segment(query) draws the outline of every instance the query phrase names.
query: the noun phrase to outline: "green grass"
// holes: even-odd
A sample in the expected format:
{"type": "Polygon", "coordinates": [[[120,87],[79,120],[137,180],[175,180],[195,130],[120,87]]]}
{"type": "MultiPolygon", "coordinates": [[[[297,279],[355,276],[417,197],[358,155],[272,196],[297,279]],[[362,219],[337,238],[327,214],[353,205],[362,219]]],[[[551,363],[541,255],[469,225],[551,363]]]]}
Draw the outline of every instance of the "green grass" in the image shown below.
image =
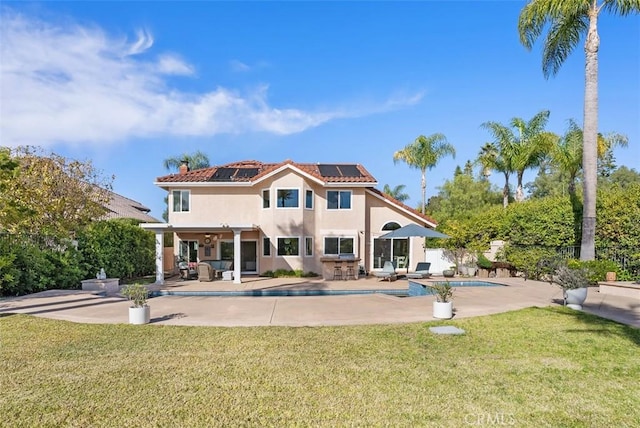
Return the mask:
{"type": "Polygon", "coordinates": [[[162,426],[201,427],[220,426],[490,426],[635,426],[640,419],[640,330],[563,308],[534,308],[497,315],[444,322],[397,325],[309,328],[231,328],[76,324],[21,315],[0,316],[0,426],[162,426]],[[467,331],[463,336],[437,336],[428,331],[429,325],[453,324],[467,331]]]}

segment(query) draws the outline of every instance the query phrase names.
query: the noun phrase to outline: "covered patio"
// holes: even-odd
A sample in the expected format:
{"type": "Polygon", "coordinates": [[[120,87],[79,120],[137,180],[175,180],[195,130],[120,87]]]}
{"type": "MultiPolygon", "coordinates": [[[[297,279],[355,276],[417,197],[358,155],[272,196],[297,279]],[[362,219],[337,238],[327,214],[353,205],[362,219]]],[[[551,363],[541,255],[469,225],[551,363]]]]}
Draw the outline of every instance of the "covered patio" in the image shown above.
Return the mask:
{"type": "MultiPolygon", "coordinates": [[[[238,284],[242,283],[242,254],[241,250],[242,236],[243,232],[255,232],[259,231],[259,226],[252,224],[229,224],[225,223],[184,226],[178,226],[166,223],[142,223],[140,226],[144,229],[154,232],[155,236],[156,271],[156,284],[161,285],[165,284],[164,263],[164,233],[173,233],[175,238],[182,242],[184,236],[197,237],[190,242],[195,242],[197,247],[195,248],[199,253],[199,248],[203,247],[203,256],[211,258],[215,258],[210,251],[215,248],[220,237],[227,236],[232,236],[233,248],[233,283],[238,284]]],[[[176,254],[176,247],[174,243],[174,257],[176,254]]]]}

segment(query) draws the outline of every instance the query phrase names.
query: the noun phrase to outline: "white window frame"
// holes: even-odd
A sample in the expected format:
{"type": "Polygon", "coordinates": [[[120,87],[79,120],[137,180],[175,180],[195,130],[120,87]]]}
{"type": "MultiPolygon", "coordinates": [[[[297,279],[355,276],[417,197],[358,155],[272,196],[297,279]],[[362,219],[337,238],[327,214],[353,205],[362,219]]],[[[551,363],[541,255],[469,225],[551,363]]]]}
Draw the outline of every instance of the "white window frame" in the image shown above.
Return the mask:
{"type": "Polygon", "coordinates": [[[356,246],[355,248],[356,242],[355,236],[335,236],[329,235],[323,237],[323,255],[328,256],[332,255],[349,254],[355,254],[356,246]],[[352,241],[353,252],[351,253],[341,253],[340,250],[340,241],[344,239],[351,239],[352,241]],[[326,239],[328,239],[329,238],[334,239],[338,239],[337,248],[338,249],[338,253],[327,253],[326,250],[326,239]]]}
{"type": "Polygon", "coordinates": [[[314,241],[312,236],[305,236],[304,239],[304,247],[303,251],[305,257],[313,257],[314,253],[314,241]],[[309,247],[307,244],[310,240],[310,253],[306,252],[309,247]]]}
{"type": "Polygon", "coordinates": [[[278,209],[299,209],[300,207],[300,188],[290,187],[283,187],[281,188],[276,188],[275,197],[275,208],[278,209]],[[278,192],[282,190],[293,190],[297,191],[298,197],[298,202],[297,206],[293,207],[282,207],[278,206],[279,200],[278,196],[278,192]]]}
{"type": "Polygon", "coordinates": [[[180,189],[178,190],[172,190],[172,212],[177,213],[181,213],[190,212],[191,205],[190,194],[190,190],[180,189]],[[182,205],[183,197],[182,198],[183,193],[187,193],[187,206],[188,204],[187,210],[183,209],[182,205]],[[176,193],[179,193],[180,197],[180,210],[176,210],[175,197],[176,193]]]}
{"type": "Polygon", "coordinates": [[[262,209],[270,209],[271,207],[271,191],[268,187],[267,189],[262,189],[261,194],[261,201],[262,209]],[[266,201],[268,205],[269,206],[265,207],[265,192],[267,196],[267,197],[266,201]]]}
{"type": "Polygon", "coordinates": [[[301,240],[300,236],[279,236],[277,237],[276,238],[276,256],[284,258],[285,257],[300,257],[301,245],[300,246],[301,240]],[[293,239],[297,240],[298,244],[298,254],[281,255],[279,249],[280,251],[280,240],[283,239],[293,239]]]}
{"type": "Polygon", "coordinates": [[[312,189],[305,189],[305,200],[304,205],[305,209],[309,210],[313,210],[314,209],[314,205],[315,193],[312,189]],[[311,207],[307,206],[307,193],[311,192],[311,207]]]}
{"type": "Polygon", "coordinates": [[[344,210],[351,210],[353,206],[353,191],[351,190],[327,190],[326,194],[327,204],[327,210],[331,211],[344,210]],[[334,208],[329,207],[329,198],[328,193],[331,193],[329,192],[334,192],[338,193],[338,207],[334,208]],[[341,193],[346,193],[348,192],[350,196],[349,199],[349,208],[344,208],[340,207],[341,196],[340,198],[341,193]]]}

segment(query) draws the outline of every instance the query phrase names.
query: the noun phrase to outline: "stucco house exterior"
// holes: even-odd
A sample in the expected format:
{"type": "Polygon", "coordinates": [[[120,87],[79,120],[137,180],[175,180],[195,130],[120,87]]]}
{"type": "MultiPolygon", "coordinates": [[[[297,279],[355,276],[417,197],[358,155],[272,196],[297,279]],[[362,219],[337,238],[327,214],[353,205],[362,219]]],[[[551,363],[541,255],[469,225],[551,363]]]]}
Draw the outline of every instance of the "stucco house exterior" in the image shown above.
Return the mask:
{"type": "Polygon", "coordinates": [[[193,262],[210,259],[233,260],[234,282],[240,283],[242,275],[262,273],[282,269],[321,273],[323,268],[322,260],[332,256],[353,255],[361,267],[368,272],[381,268],[386,260],[405,261],[401,269],[413,268],[418,261],[424,260],[423,238],[386,240],[378,237],[394,229],[413,222],[433,229],[437,225],[434,220],[405,205],[376,189],[377,181],[361,164],[327,164],[299,163],[289,160],[279,163],[266,163],[250,160],[195,170],[183,164],[178,173],[159,177],[154,184],[168,191],[168,223],[146,223],[141,226],[156,233],[157,282],[163,283],[163,232],[174,232],[174,255],[179,259],[193,262]]]}

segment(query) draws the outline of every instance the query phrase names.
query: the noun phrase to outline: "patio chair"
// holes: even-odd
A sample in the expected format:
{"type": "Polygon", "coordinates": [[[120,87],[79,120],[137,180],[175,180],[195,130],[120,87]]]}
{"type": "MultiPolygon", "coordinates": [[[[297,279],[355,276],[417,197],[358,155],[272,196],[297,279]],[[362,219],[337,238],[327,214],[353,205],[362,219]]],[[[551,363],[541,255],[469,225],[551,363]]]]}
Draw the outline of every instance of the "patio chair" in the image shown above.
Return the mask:
{"type": "Polygon", "coordinates": [[[432,275],[429,272],[430,267],[431,263],[427,262],[418,262],[415,271],[410,273],[407,273],[406,277],[410,279],[419,279],[428,278],[432,275]]]}
{"type": "Polygon", "coordinates": [[[178,267],[180,274],[180,276],[182,280],[188,280],[193,279],[198,276],[196,275],[198,274],[197,270],[190,267],[189,268],[189,263],[185,262],[180,262],[179,264],[178,262],[178,267]]]}
{"type": "Polygon", "coordinates": [[[198,280],[201,282],[209,282],[214,280],[216,276],[216,271],[209,263],[201,262],[197,265],[198,271],[198,280]]]}
{"type": "Polygon", "coordinates": [[[377,277],[379,281],[387,280],[390,282],[396,280],[397,276],[394,263],[390,261],[385,261],[382,271],[372,271],[373,275],[377,277]]]}

